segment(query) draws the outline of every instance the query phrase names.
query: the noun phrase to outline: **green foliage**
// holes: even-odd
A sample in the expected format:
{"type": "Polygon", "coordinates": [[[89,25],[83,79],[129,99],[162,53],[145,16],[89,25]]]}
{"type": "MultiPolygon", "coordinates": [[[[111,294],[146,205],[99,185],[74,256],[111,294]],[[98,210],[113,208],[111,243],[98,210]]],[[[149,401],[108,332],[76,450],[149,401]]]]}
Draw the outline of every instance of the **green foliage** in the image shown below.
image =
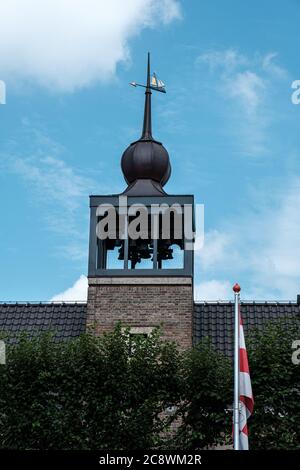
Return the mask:
{"type": "Polygon", "coordinates": [[[30,340],[23,335],[17,345],[8,347],[7,365],[0,368],[0,447],[15,449],[116,449],[149,448],[158,445],[161,440],[160,433],[165,425],[164,419],[160,419],[159,415],[169,403],[175,403],[179,396],[179,355],[174,345],[160,341],[158,330],[147,338],[137,337],[129,340],[129,335],[121,332],[121,327],[117,326],[113,332],[98,338],[88,334],[69,342],[56,344],[48,333],[30,340]]]}
{"type": "Polygon", "coordinates": [[[232,401],[230,384],[231,382],[231,370],[230,361],[221,354],[216,351],[209,340],[204,340],[195,347],[186,353],[183,361],[182,376],[182,392],[184,401],[179,410],[181,416],[182,422],[175,437],[175,442],[178,447],[187,449],[202,448],[210,447],[224,442],[226,438],[230,439],[231,425],[231,414],[227,412],[228,404],[232,401]]]}
{"type": "Polygon", "coordinates": [[[292,363],[292,342],[300,339],[300,321],[295,321],[269,323],[260,331],[253,331],[247,342],[251,372],[252,385],[255,402],[254,415],[249,421],[250,435],[250,445],[252,449],[300,449],[300,366],[292,363]]]}
{"type": "MultiPolygon", "coordinates": [[[[22,334],[17,342],[7,346],[7,364],[0,366],[0,448],[21,449],[98,449],[123,450],[161,448],[202,449],[226,442],[231,442],[231,413],[228,409],[232,403],[232,365],[229,360],[217,352],[208,340],[204,340],[191,350],[181,354],[173,343],[163,342],[157,329],[148,338],[139,335],[132,337],[118,325],[113,332],[99,337],[87,334],[70,341],[56,343],[49,332],[31,339],[22,334]]],[[[292,341],[299,339],[299,324],[270,323],[261,331],[255,331],[246,338],[255,403],[254,415],[249,421],[251,449],[299,449],[300,421],[300,366],[292,363],[292,341]]]]}

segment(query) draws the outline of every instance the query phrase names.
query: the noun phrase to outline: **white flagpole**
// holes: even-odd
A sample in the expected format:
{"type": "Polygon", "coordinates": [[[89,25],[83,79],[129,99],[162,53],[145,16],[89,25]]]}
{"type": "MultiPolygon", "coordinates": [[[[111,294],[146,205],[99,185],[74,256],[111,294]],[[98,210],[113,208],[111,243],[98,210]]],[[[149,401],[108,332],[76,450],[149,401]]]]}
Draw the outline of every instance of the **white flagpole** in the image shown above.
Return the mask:
{"type": "Polygon", "coordinates": [[[240,285],[236,284],[233,287],[235,304],[234,302],[234,395],[233,418],[233,428],[234,446],[234,450],[239,450],[239,402],[240,398],[239,387],[239,376],[240,372],[239,361],[240,344],[239,337],[240,324],[239,313],[240,291],[240,285]]]}

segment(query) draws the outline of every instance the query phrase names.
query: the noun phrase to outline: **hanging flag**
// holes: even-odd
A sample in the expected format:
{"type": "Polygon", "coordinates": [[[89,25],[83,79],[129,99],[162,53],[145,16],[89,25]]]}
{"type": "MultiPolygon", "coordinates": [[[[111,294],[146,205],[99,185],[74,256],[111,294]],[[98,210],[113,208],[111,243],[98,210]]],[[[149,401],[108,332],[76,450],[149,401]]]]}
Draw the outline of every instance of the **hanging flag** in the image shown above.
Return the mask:
{"type": "Polygon", "coordinates": [[[236,283],[233,288],[235,296],[234,321],[234,395],[233,418],[233,427],[234,449],[237,450],[249,450],[247,421],[253,411],[254,402],[250,377],[247,352],[246,349],[244,335],[242,320],[240,308],[240,286],[236,283]]]}
{"type": "Polygon", "coordinates": [[[248,357],[245,343],[242,319],[240,309],[239,307],[239,319],[240,323],[239,330],[239,349],[240,347],[239,356],[239,366],[240,370],[239,375],[239,393],[240,409],[239,428],[240,432],[239,436],[240,446],[240,450],[249,450],[248,437],[248,432],[247,421],[253,412],[254,404],[248,361],[248,357]]]}

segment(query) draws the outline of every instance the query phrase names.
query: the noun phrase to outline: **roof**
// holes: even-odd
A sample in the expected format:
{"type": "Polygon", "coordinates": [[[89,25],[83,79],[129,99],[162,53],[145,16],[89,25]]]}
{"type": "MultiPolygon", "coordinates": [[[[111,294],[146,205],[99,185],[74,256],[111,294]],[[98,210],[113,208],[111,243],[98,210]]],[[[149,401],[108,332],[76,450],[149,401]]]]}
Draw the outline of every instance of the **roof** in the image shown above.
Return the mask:
{"type": "MultiPolygon", "coordinates": [[[[194,302],[194,343],[205,337],[210,337],[216,349],[230,357],[233,351],[234,311],[234,302],[194,302]]],[[[296,318],[300,318],[300,303],[290,302],[241,302],[241,311],[245,335],[245,337],[252,327],[262,328],[265,322],[272,320],[287,320],[296,318]]]]}
{"type": "Polygon", "coordinates": [[[85,331],[86,317],[86,303],[0,303],[0,331],[10,332],[13,337],[20,333],[21,331],[25,331],[32,335],[38,332],[52,330],[57,341],[78,336],[85,331]]]}
{"type": "MultiPolygon", "coordinates": [[[[52,330],[57,341],[76,337],[85,331],[87,303],[0,303],[0,331],[5,331],[11,333],[13,337],[22,331],[26,331],[31,335],[43,331],[52,330]]],[[[213,343],[218,350],[230,357],[233,350],[233,320],[234,306],[233,302],[194,302],[194,343],[205,337],[210,337],[213,343]]],[[[300,298],[298,302],[242,302],[241,306],[244,328],[246,337],[250,328],[255,327],[261,328],[266,321],[271,320],[300,318],[300,298]]]]}

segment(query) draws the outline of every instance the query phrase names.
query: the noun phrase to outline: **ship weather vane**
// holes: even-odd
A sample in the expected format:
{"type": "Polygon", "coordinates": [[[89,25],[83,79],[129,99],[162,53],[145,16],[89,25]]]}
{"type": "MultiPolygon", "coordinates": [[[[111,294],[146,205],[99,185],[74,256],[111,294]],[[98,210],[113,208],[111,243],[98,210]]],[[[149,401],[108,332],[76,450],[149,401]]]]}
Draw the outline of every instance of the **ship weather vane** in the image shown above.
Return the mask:
{"type": "Polygon", "coordinates": [[[164,93],[166,93],[165,86],[164,82],[158,78],[155,72],[153,72],[151,78],[150,75],[150,54],[148,51],[148,66],[147,81],[147,85],[140,84],[135,82],[135,81],[130,82],[130,84],[134,87],[141,87],[152,90],[164,93]]]}

